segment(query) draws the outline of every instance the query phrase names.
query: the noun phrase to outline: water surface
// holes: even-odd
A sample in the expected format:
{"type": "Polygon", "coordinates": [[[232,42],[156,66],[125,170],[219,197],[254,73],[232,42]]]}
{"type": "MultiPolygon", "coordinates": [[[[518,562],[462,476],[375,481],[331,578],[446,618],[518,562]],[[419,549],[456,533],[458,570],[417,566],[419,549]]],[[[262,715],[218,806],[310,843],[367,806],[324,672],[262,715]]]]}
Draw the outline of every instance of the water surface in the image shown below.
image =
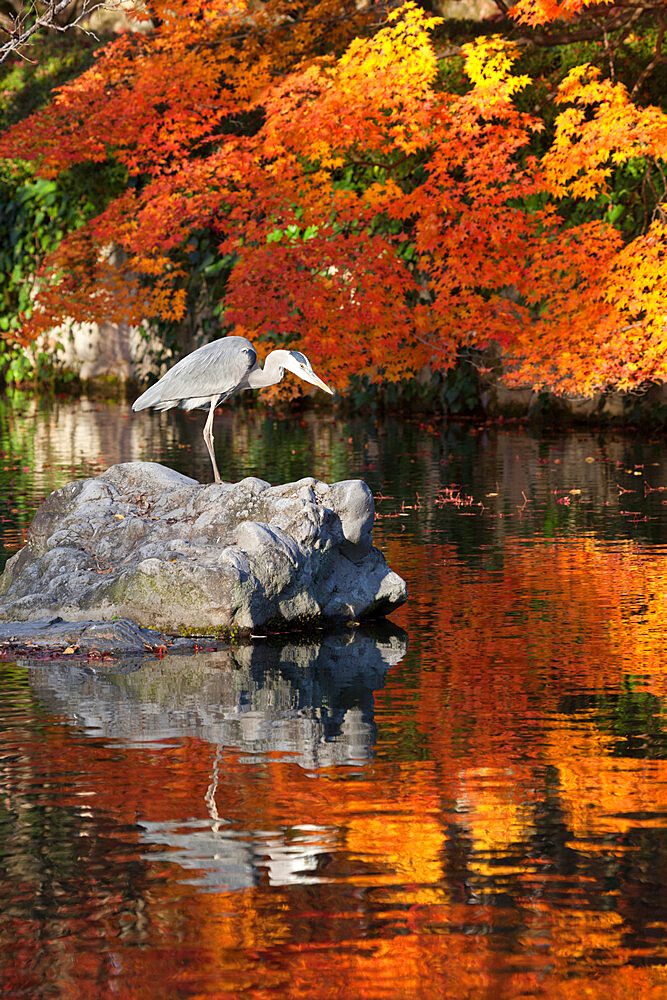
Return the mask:
{"type": "MultiPolygon", "coordinates": [[[[377,497],[376,542],[408,583],[412,598],[385,629],[368,629],[139,662],[0,663],[0,977],[6,997],[275,998],[600,998],[661,1000],[666,994],[667,765],[665,761],[667,449],[662,436],[613,433],[539,434],[520,428],[335,418],[330,414],[287,419],[232,411],[215,421],[218,465],[230,480],[253,474],[277,483],[313,474],[328,481],[363,476],[377,497]]],[[[4,558],[16,552],[38,503],[51,489],[120,461],[156,459],[203,480],[210,476],[199,415],[130,413],[126,405],[13,398],[0,411],[0,524],[4,558]]]]}

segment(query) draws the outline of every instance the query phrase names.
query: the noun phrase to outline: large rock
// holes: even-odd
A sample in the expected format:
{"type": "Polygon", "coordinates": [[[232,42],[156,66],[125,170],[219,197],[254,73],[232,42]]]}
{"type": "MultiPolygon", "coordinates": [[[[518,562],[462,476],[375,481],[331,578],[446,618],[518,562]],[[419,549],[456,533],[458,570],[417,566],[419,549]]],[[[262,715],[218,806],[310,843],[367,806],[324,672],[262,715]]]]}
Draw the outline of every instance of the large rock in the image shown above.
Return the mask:
{"type": "Polygon", "coordinates": [[[329,485],[311,478],[275,487],[253,477],[234,484],[203,485],[156,463],[133,462],[113,466],[97,478],[73,482],[50,495],[37,512],[29,531],[27,545],[8,562],[0,583],[0,620],[21,621],[58,615],[71,620],[122,617],[172,633],[180,630],[285,628],[321,622],[340,622],[384,615],[407,600],[405,582],[388,568],[382,554],[372,546],[373,497],[365,483],[353,480],[329,485]]]}

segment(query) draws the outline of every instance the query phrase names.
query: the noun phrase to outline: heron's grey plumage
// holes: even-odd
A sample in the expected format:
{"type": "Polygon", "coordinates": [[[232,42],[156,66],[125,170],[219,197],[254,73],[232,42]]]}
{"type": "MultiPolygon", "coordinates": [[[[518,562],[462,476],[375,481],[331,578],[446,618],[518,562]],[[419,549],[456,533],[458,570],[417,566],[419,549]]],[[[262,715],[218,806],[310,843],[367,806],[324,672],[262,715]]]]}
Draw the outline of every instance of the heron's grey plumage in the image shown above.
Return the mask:
{"type": "Polygon", "coordinates": [[[306,356],[296,350],[276,350],[269,353],[263,368],[259,365],[254,347],[246,338],[230,336],[206,344],[182,359],[134,402],[132,408],[134,412],[151,407],[164,410],[177,406],[185,409],[206,408],[209,412],[204,429],[204,439],[211,459],[215,482],[221,482],[214,455],[212,427],[215,408],[236,393],[248,389],[273,385],[280,381],[286,368],[306,381],[319,387],[332,394],[332,390],[315,374],[306,356]]]}
{"type": "Polygon", "coordinates": [[[258,366],[256,350],[245,337],[227,337],[209,343],[197,349],[179,361],[156,383],[142,394],[134,403],[132,408],[134,412],[151,407],[163,410],[178,406],[184,409],[209,408],[212,396],[218,396],[218,402],[222,402],[234,393],[250,387],[247,383],[248,374],[258,366]]]}

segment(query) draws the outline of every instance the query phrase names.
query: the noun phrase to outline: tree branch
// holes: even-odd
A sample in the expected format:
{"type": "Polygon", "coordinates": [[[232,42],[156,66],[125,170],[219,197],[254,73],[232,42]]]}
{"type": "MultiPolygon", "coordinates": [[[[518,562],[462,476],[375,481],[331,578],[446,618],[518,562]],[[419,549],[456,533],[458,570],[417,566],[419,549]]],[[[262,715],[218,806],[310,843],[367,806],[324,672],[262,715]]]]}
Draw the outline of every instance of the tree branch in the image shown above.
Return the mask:
{"type": "Polygon", "coordinates": [[[656,66],[665,59],[662,49],[665,27],[663,16],[659,14],[658,19],[658,27],[654,57],[644,68],[637,79],[630,94],[631,99],[635,98],[644,82],[656,66]]]}
{"type": "Polygon", "coordinates": [[[23,0],[15,5],[16,13],[12,16],[7,14],[3,18],[2,29],[9,38],[0,45],[0,64],[13,54],[27,58],[22,51],[35,33],[43,29],[66,31],[74,27],[93,35],[82,23],[97,10],[122,11],[132,5],[131,0],[51,0],[47,3],[36,0],[23,0]]]}
{"type": "Polygon", "coordinates": [[[627,23],[627,17],[633,22],[644,14],[656,14],[660,19],[664,10],[664,0],[615,0],[610,4],[591,5],[585,8],[578,17],[567,26],[567,22],[554,22],[560,26],[551,30],[532,29],[512,19],[510,5],[503,0],[493,0],[500,11],[500,19],[506,21],[514,41],[526,44],[532,44],[542,47],[553,47],[579,41],[591,41],[603,38],[605,33],[615,31],[627,23]]]}

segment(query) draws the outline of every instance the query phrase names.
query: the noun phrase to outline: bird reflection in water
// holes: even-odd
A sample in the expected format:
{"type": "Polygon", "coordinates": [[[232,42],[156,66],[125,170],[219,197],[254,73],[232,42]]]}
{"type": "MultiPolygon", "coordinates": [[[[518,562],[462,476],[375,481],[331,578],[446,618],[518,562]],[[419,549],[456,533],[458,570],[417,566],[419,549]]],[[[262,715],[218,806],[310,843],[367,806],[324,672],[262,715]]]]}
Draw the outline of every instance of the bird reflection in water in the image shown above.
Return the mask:
{"type": "Polygon", "coordinates": [[[137,749],[168,749],[190,738],[207,741],[217,747],[204,800],[207,816],[164,820],[141,818],[141,839],[151,846],[150,860],[177,863],[188,873],[188,883],[229,891],[253,886],[265,871],[271,884],[317,881],[318,860],[331,848],[336,832],[316,823],[260,831],[219,814],[218,787],[225,779],[225,763],[230,753],[249,766],[282,760],[314,773],[332,767],[362,768],[373,757],[375,748],[374,691],[383,686],[386,672],[406,655],[407,639],[405,632],[385,622],[371,629],[342,630],[312,641],[259,644],[192,656],[176,654],[132,664],[130,670],[95,672],[71,662],[55,666],[36,663],[31,670],[31,687],[52,713],[74,717],[85,732],[137,749]]]}

